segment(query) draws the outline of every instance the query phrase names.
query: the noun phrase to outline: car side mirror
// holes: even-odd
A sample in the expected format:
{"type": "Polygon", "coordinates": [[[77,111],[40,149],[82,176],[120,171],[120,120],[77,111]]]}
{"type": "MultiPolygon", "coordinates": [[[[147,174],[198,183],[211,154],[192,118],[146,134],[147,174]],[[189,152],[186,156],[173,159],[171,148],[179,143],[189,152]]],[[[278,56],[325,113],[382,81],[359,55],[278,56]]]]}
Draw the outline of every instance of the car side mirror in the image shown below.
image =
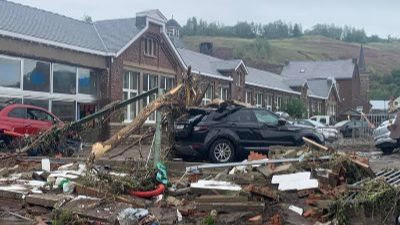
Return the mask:
{"type": "Polygon", "coordinates": [[[283,126],[287,124],[287,120],[283,118],[279,118],[278,122],[278,126],[283,126]]]}

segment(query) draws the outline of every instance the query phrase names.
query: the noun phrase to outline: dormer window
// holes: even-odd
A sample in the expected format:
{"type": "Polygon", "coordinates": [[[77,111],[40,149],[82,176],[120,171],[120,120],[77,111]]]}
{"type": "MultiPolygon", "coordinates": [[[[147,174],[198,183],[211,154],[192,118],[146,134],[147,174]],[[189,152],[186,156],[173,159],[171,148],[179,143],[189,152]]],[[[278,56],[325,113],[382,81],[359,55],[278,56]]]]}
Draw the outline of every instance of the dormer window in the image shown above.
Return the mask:
{"type": "Polygon", "coordinates": [[[156,55],[156,41],[152,38],[145,38],[144,41],[145,41],[144,52],[145,55],[155,57],[156,55]]]}

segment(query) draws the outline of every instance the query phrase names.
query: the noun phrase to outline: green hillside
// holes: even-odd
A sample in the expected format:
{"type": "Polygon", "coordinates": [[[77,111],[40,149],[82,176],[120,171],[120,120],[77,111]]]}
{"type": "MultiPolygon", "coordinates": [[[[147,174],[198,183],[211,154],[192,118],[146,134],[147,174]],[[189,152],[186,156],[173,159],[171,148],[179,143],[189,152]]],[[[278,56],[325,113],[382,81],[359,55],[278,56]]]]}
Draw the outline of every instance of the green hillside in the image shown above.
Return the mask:
{"type": "MultiPolygon", "coordinates": [[[[352,58],[358,58],[360,48],[360,44],[350,43],[336,40],[320,36],[305,36],[298,38],[271,40],[266,41],[258,39],[229,38],[223,37],[194,36],[187,36],[182,39],[186,46],[191,49],[198,51],[200,42],[212,42],[214,46],[214,54],[218,57],[227,59],[234,58],[242,58],[249,65],[264,69],[279,70],[274,65],[283,65],[286,60],[326,60],[352,58]]],[[[400,69],[400,43],[395,42],[389,43],[369,43],[364,46],[366,62],[369,71],[373,72],[374,75],[383,75],[391,73],[393,69],[400,69]]]]}

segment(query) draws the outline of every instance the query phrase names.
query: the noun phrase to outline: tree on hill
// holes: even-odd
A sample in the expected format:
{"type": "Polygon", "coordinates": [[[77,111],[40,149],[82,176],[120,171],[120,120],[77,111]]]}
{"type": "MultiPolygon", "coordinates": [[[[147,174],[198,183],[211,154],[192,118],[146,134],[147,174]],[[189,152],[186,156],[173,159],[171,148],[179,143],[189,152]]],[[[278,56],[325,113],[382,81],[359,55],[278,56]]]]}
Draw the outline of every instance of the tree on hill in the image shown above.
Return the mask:
{"type": "Polygon", "coordinates": [[[299,37],[303,35],[302,29],[301,25],[296,23],[293,28],[292,35],[294,37],[299,37]]]}

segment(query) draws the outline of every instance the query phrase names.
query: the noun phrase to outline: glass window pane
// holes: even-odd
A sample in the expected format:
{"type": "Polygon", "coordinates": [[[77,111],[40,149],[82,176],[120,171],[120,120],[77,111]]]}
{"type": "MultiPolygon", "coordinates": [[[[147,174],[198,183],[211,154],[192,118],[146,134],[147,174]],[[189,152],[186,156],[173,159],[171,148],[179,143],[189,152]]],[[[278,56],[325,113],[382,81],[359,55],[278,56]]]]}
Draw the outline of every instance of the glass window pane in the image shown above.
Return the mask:
{"type": "Polygon", "coordinates": [[[21,88],[20,87],[21,65],[21,61],[19,60],[8,59],[4,58],[0,58],[0,86],[7,87],[21,88]]]}
{"type": "Polygon", "coordinates": [[[44,100],[28,99],[24,98],[24,104],[31,105],[43,108],[44,109],[48,110],[49,106],[49,102],[48,100],[44,100]]]}
{"type": "Polygon", "coordinates": [[[141,73],[137,72],[131,72],[130,81],[130,87],[128,87],[132,90],[138,90],[138,82],[139,74],[141,73]]]}
{"type": "MultiPolygon", "coordinates": [[[[130,119],[133,120],[136,116],[136,105],[137,103],[135,102],[131,104],[130,105],[130,119]]],[[[134,93],[131,92],[130,94],[130,98],[132,98],[136,96],[138,94],[134,93]]]]}
{"type": "Polygon", "coordinates": [[[149,90],[156,88],[158,85],[158,76],[156,75],[149,75],[149,90]]]}
{"type": "Polygon", "coordinates": [[[58,117],[63,121],[71,121],[75,120],[75,102],[67,102],[53,101],[52,104],[52,113],[56,115],[58,117]]]}
{"type": "Polygon", "coordinates": [[[148,87],[149,74],[144,74],[143,79],[143,91],[148,91],[149,90],[148,87]]]}
{"type": "Polygon", "coordinates": [[[33,60],[24,60],[24,64],[23,89],[26,90],[36,91],[49,92],[50,90],[50,63],[37,61],[33,60]]]}
{"type": "MultiPolygon", "coordinates": [[[[127,120],[125,121],[129,120],[128,115],[128,105],[124,111],[123,109],[124,116],[124,120],[127,120]]],[[[123,92],[123,100],[127,100],[128,98],[128,92],[123,92]]]]}
{"type": "Polygon", "coordinates": [[[166,89],[166,77],[162,76],[161,79],[160,88],[166,89]]]}
{"type": "Polygon", "coordinates": [[[123,84],[123,88],[128,89],[129,89],[129,73],[127,70],[124,75],[123,84]]]}
{"type": "Polygon", "coordinates": [[[89,69],[79,68],[78,69],[78,89],[79,93],[85,94],[89,94],[93,95],[96,94],[96,75],[95,71],[89,69]]]}
{"type": "Polygon", "coordinates": [[[12,98],[0,97],[0,107],[1,107],[12,104],[18,104],[22,103],[22,99],[16,98],[12,98]]]}
{"type": "Polygon", "coordinates": [[[258,122],[262,123],[266,123],[267,125],[274,126],[278,125],[278,117],[274,114],[267,111],[261,110],[255,110],[255,115],[256,117],[258,122]]]}
{"type": "Polygon", "coordinates": [[[76,67],[73,67],[65,65],[57,64],[53,64],[53,92],[58,93],[76,94],[76,67]]]}
{"type": "Polygon", "coordinates": [[[35,109],[28,108],[27,111],[27,118],[31,120],[45,121],[48,122],[54,121],[54,117],[44,111],[35,109]]]}
{"type": "Polygon", "coordinates": [[[8,116],[14,118],[20,118],[25,119],[26,117],[26,108],[16,108],[14,109],[8,113],[8,116]]]}

